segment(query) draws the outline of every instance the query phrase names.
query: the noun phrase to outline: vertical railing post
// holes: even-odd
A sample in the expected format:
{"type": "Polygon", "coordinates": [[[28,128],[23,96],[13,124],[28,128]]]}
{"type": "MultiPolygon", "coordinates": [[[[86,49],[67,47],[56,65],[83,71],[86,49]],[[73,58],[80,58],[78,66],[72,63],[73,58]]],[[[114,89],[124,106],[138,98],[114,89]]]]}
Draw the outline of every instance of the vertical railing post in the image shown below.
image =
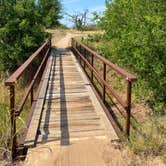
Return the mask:
{"type": "MultiPolygon", "coordinates": [[[[103,79],[106,80],[106,65],[103,61],[103,79]]],[[[106,88],[104,83],[103,85],[103,102],[105,103],[106,92],[106,88]]]]}
{"type": "Polygon", "coordinates": [[[72,37],[71,42],[71,48],[75,47],[74,46],[74,41],[72,37]]]}
{"type": "MultiPolygon", "coordinates": [[[[84,56],[86,59],[86,49],[84,47],[84,56]]],[[[84,66],[83,67],[85,72],[86,62],[84,60],[84,66]]]]}
{"type": "Polygon", "coordinates": [[[51,37],[49,40],[49,50],[51,51],[52,42],[51,41],[51,37]]]}
{"type": "MultiPolygon", "coordinates": [[[[30,84],[33,79],[33,64],[31,63],[29,68],[30,78],[30,84]]],[[[32,104],[34,99],[33,88],[34,87],[32,87],[30,95],[31,97],[31,106],[32,104]]]]}
{"type": "Polygon", "coordinates": [[[131,109],[131,91],[132,85],[130,81],[128,81],[127,90],[127,110],[126,108],[127,113],[126,126],[126,133],[128,137],[130,134],[130,123],[131,109]]]}
{"type": "Polygon", "coordinates": [[[76,43],[74,39],[73,40],[73,47],[77,48],[76,47],[76,43]]]}
{"type": "Polygon", "coordinates": [[[10,110],[11,126],[11,155],[13,161],[16,157],[16,125],[15,110],[15,87],[13,83],[11,86],[10,84],[10,110]]]}
{"type": "MultiPolygon", "coordinates": [[[[79,56],[80,60],[80,64],[82,67],[81,56],[79,56]]],[[[81,44],[79,47],[79,51],[81,54],[81,44]]]]}
{"type": "MultiPolygon", "coordinates": [[[[95,55],[91,54],[91,64],[93,68],[94,66],[94,56],[95,55]]],[[[91,81],[93,84],[93,77],[94,73],[93,75],[93,70],[91,70],[91,81]]]]}
{"type": "MultiPolygon", "coordinates": [[[[76,40],[76,50],[79,51],[79,46],[76,40]]],[[[80,57],[78,53],[77,54],[77,58],[80,62],[80,57]]]]}
{"type": "MultiPolygon", "coordinates": [[[[75,40],[75,47],[77,51],[77,46],[78,48],[77,43],[77,42],[75,40]]],[[[78,54],[76,52],[77,60],[78,58],[78,54]]]]}
{"type": "Polygon", "coordinates": [[[51,39],[50,37],[48,47],[46,53],[49,49],[49,52],[45,61],[44,65],[44,69],[45,69],[47,62],[48,59],[51,53],[51,48],[52,42],[51,44],[51,39]]]}

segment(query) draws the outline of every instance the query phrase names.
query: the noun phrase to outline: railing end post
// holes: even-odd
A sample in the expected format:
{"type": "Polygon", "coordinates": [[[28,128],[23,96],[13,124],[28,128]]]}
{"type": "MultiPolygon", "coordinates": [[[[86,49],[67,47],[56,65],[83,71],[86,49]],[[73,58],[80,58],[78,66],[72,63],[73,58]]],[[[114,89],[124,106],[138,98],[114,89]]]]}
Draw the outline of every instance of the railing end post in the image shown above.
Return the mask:
{"type": "Polygon", "coordinates": [[[11,126],[11,155],[13,161],[16,157],[16,124],[15,109],[15,84],[11,84],[13,85],[10,85],[10,110],[11,126]]]}
{"type": "Polygon", "coordinates": [[[132,82],[130,81],[128,81],[127,88],[127,106],[126,110],[127,112],[126,127],[126,133],[129,138],[130,135],[130,124],[131,110],[131,96],[132,82]]]}

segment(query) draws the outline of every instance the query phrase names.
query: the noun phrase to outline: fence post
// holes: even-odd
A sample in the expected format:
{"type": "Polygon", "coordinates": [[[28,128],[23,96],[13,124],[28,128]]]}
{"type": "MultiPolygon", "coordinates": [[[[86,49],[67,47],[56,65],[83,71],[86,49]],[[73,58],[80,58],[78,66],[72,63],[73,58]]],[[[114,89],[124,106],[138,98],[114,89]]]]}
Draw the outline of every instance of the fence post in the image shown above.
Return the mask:
{"type": "MultiPolygon", "coordinates": [[[[75,40],[75,47],[76,51],[77,49],[78,45],[77,47],[77,42],[75,40]]],[[[78,59],[78,55],[75,50],[74,50],[76,54],[77,59],[78,59]]]]}
{"type": "MultiPolygon", "coordinates": [[[[86,49],[84,47],[84,56],[86,59],[86,49]]],[[[86,63],[84,60],[84,68],[83,66],[84,70],[85,72],[86,63]]]]}
{"type": "MultiPolygon", "coordinates": [[[[103,79],[106,80],[106,65],[103,61],[103,79]]],[[[105,85],[103,83],[103,102],[105,103],[106,89],[105,85]]]]}
{"type": "Polygon", "coordinates": [[[49,40],[49,50],[51,51],[52,42],[51,41],[51,37],[49,40]]]}
{"type": "Polygon", "coordinates": [[[130,134],[130,123],[131,109],[131,91],[132,85],[130,81],[128,81],[127,90],[127,110],[126,108],[127,113],[126,126],[126,133],[128,137],[130,134]]]}
{"type": "MultiPolygon", "coordinates": [[[[91,64],[93,68],[94,66],[94,56],[95,55],[91,54],[91,64]]],[[[91,70],[91,81],[93,84],[93,70],[91,70]]]]}
{"type": "MultiPolygon", "coordinates": [[[[80,55],[82,53],[82,49],[80,44],[79,49],[80,55]]],[[[82,56],[79,56],[80,60],[80,65],[82,66],[82,62],[81,59],[82,60],[81,57],[82,56]]]]}
{"type": "Polygon", "coordinates": [[[71,39],[71,48],[75,47],[74,46],[74,41],[72,37],[71,39]]]}
{"type": "Polygon", "coordinates": [[[10,110],[11,126],[11,154],[12,160],[14,160],[16,156],[16,124],[15,109],[15,87],[13,83],[11,86],[10,84],[10,110]]]}

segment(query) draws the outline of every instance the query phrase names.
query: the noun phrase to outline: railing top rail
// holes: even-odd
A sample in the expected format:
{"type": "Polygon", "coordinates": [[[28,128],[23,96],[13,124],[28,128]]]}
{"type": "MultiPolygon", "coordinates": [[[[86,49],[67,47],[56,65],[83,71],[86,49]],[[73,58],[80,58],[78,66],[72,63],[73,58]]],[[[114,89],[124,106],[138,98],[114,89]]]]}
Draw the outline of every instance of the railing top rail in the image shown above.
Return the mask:
{"type": "Polygon", "coordinates": [[[91,53],[96,57],[101,60],[101,61],[109,66],[115,71],[125,78],[127,78],[125,79],[132,82],[137,80],[137,78],[133,75],[129,73],[123,69],[116,65],[111,62],[105,58],[98,54],[94,51],[89,48],[85,45],[77,41],[76,39],[72,38],[72,39],[80,45],[91,53]]]}
{"type": "Polygon", "coordinates": [[[19,78],[22,74],[33,61],[39,54],[48,43],[49,45],[50,40],[45,41],[32,55],[18,68],[5,82],[5,85],[8,86],[9,86],[15,83],[19,78]]]}

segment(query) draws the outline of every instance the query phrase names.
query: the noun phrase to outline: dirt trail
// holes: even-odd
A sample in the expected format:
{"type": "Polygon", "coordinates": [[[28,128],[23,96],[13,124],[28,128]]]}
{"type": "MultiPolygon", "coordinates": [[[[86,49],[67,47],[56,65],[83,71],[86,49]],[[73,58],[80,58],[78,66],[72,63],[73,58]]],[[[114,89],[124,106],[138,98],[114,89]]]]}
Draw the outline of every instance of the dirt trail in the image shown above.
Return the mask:
{"type": "MultiPolygon", "coordinates": [[[[27,157],[23,165],[28,166],[46,166],[44,165],[53,166],[124,166],[135,165],[136,159],[137,161],[137,165],[144,165],[148,166],[157,165],[163,166],[162,165],[159,159],[154,161],[153,158],[147,159],[148,160],[142,162],[142,160],[135,155],[133,153],[127,146],[122,145],[122,143],[115,142],[111,142],[108,138],[99,138],[101,139],[81,140],[76,142],[71,142],[71,144],[67,146],[62,146],[55,143],[54,142],[41,145],[31,149],[29,149],[27,157]]],[[[62,38],[57,42],[56,43],[53,37],[52,42],[52,46],[54,46],[58,48],[65,48],[69,46],[71,37],[78,36],[80,35],[78,34],[73,34],[69,32],[62,38]]]]}
{"type": "Polygon", "coordinates": [[[52,42],[52,46],[56,46],[58,48],[66,48],[70,45],[70,41],[72,37],[73,37],[75,36],[69,33],[67,33],[66,36],[56,43],[52,42]]]}
{"type": "Polygon", "coordinates": [[[70,46],[71,40],[72,37],[81,36],[80,34],[67,32],[67,34],[57,42],[56,43],[56,39],[55,41],[53,37],[52,42],[52,46],[56,46],[58,48],[66,48],[70,46]]]}

